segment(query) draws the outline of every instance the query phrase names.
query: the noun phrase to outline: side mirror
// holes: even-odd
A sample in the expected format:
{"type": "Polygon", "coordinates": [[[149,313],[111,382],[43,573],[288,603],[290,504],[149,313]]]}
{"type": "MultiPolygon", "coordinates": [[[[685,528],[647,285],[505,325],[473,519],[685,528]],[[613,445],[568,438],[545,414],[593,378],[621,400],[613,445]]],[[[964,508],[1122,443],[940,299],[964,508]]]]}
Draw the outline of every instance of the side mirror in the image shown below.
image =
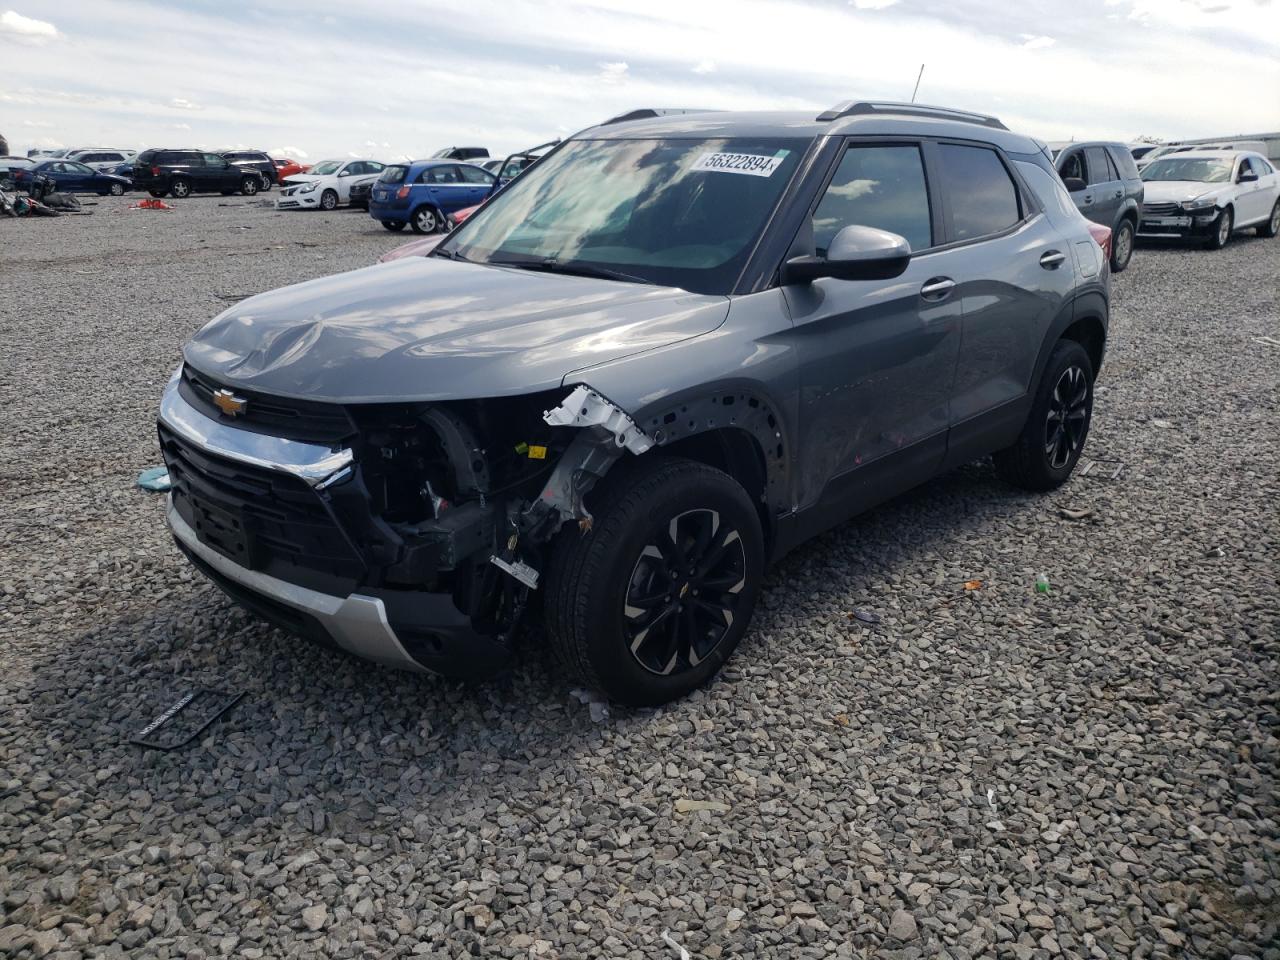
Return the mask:
{"type": "Polygon", "coordinates": [[[793,257],[783,265],[782,278],[784,283],[808,282],[825,277],[843,280],[862,280],[891,279],[903,274],[911,258],[910,245],[906,239],[894,233],[862,225],[850,225],[841,229],[832,240],[825,258],[808,255],[793,257]]]}
{"type": "Polygon", "coordinates": [[[1237,183],[1255,182],[1259,179],[1257,174],[1252,171],[1245,171],[1240,174],[1237,183]]]}
{"type": "Polygon", "coordinates": [[[1087,185],[1083,179],[1074,177],[1067,177],[1062,180],[1068,192],[1073,193],[1082,191],[1086,189],[1087,185]]]}
{"type": "Polygon", "coordinates": [[[350,170],[344,170],[339,173],[339,177],[347,177],[352,175],[350,170]]]}

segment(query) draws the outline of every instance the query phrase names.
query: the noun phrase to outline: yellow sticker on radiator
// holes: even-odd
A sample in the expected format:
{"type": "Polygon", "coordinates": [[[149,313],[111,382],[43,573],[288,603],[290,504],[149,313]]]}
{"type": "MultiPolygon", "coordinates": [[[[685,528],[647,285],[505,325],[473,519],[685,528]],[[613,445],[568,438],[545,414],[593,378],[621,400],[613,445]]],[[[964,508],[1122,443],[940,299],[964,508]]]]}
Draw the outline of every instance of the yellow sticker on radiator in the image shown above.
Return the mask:
{"type": "Polygon", "coordinates": [[[531,459],[546,459],[547,453],[547,447],[540,445],[529,445],[528,450],[528,457],[531,459]]]}

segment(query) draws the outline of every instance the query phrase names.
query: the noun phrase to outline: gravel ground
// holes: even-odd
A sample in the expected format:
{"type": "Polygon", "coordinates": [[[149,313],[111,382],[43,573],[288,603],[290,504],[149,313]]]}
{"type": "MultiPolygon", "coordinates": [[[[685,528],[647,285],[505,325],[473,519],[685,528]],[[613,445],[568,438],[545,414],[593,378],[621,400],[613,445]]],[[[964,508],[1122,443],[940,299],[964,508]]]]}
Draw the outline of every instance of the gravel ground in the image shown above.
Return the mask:
{"type": "Polygon", "coordinates": [[[0,953],[21,957],[678,957],[663,933],[698,957],[1163,956],[1279,958],[1280,882],[1277,715],[1280,348],[1252,338],[1280,335],[1280,242],[1241,238],[1222,252],[1143,248],[1115,285],[1112,340],[1087,453],[1124,461],[1118,481],[1082,476],[1045,498],[1013,492],[977,463],[844,526],[794,554],[771,574],[754,628],[721,680],[665,710],[625,712],[579,702],[533,653],[503,680],[475,688],[389,672],[295,641],[240,612],[186,565],[163,530],[161,499],[132,486],[138,470],[156,462],[153,410],[183,340],[234,297],[368,263],[399,241],[360,213],[278,214],[249,200],[189,199],[173,213],[127,212],[127,200],[101,200],[90,217],[0,224],[0,260],[9,289],[0,310],[0,953]],[[194,681],[247,694],[201,741],[177,753],[143,752],[124,740],[194,681]],[[874,627],[850,619],[855,607],[881,614],[874,627]],[[1052,582],[1048,596],[1033,591],[1040,571],[1052,582]]]}

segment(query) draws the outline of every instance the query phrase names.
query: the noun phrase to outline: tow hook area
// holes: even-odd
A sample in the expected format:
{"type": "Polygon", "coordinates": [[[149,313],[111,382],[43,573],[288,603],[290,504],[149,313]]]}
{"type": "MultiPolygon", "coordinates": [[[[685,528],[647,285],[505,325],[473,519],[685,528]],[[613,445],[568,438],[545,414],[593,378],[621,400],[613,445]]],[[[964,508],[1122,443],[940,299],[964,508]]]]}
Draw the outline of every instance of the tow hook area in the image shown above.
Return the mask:
{"type": "Polygon", "coordinates": [[[517,525],[537,540],[548,540],[564,522],[576,519],[585,531],[590,529],[592,519],[583,502],[584,496],[625,451],[640,456],[656,444],[626,412],[587,386],[579,385],[556,407],[544,413],[543,420],[550,425],[578,428],[582,431],[571,441],[535,502],[522,512],[517,525]]]}

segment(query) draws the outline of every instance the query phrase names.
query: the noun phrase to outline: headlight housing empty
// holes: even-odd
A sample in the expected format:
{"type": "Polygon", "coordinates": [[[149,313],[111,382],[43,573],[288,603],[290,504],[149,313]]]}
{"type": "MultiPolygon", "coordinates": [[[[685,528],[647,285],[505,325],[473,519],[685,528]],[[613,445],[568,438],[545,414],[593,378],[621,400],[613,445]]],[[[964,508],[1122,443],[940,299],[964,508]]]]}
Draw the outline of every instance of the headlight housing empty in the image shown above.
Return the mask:
{"type": "Polygon", "coordinates": [[[298,192],[301,193],[306,193],[313,192],[318,186],[318,181],[311,181],[301,187],[298,192]]]}

